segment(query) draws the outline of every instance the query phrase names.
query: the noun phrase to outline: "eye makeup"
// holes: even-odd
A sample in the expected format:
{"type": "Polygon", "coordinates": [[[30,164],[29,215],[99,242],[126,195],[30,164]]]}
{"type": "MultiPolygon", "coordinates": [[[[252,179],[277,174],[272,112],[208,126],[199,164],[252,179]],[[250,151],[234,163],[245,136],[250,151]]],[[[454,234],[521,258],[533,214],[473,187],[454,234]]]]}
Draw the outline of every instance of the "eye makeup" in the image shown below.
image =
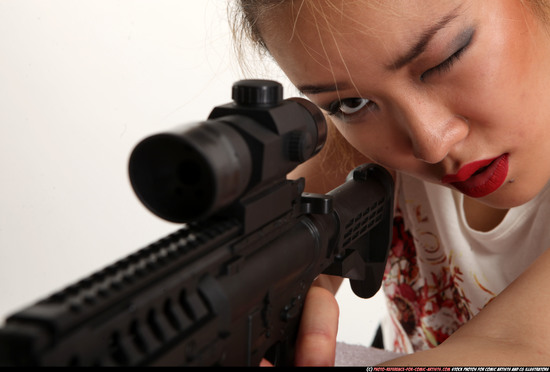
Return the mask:
{"type": "Polygon", "coordinates": [[[443,73],[449,71],[454,64],[454,63],[458,61],[463,54],[468,48],[471,44],[475,34],[475,27],[469,27],[458,35],[450,44],[450,48],[449,49],[455,51],[451,55],[442,62],[434,67],[431,68],[426,71],[420,76],[420,80],[423,81],[428,77],[434,73],[443,73]]]}

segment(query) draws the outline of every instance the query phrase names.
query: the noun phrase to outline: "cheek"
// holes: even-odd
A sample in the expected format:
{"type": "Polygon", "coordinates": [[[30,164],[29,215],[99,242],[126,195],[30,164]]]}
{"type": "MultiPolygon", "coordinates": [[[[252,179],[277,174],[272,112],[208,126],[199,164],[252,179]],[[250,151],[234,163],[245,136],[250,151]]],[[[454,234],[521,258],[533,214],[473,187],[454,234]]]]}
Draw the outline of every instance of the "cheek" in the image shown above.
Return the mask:
{"type": "Polygon", "coordinates": [[[496,144],[509,145],[527,140],[528,135],[536,129],[536,123],[541,121],[536,118],[536,113],[530,105],[533,101],[531,95],[522,82],[517,83],[516,76],[512,77],[507,69],[499,65],[500,69],[482,69],[476,74],[471,75],[469,88],[461,88],[457,89],[454,96],[453,111],[468,119],[470,123],[470,140],[484,141],[488,144],[496,144]]]}
{"type": "Polygon", "coordinates": [[[375,160],[376,156],[377,150],[375,145],[376,141],[373,136],[370,135],[370,130],[366,129],[365,125],[361,124],[351,125],[341,123],[336,120],[334,120],[335,125],[337,129],[347,142],[353,146],[357,150],[370,159],[375,160]]]}
{"type": "MultiPolygon", "coordinates": [[[[496,20],[491,32],[486,32],[480,37],[479,44],[484,46],[476,49],[468,63],[466,78],[458,85],[460,92],[465,94],[470,93],[470,98],[475,98],[475,102],[470,101],[471,107],[479,113],[484,111],[493,118],[505,119],[509,122],[519,123],[525,115],[532,115],[528,110],[530,105],[540,99],[541,87],[541,78],[548,75],[546,63],[542,68],[536,57],[537,53],[537,44],[532,41],[532,33],[521,20],[510,21],[496,20]]],[[[542,91],[547,91],[544,87],[542,91]]]]}
{"type": "Polygon", "coordinates": [[[336,127],[345,139],[357,150],[365,156],[375,162],[388,168],[395,170],[402,170],[409,167],[410,156],[406,155],[407,144],[403,142],[401,137],[390,131],[387,126],[372,128],[367,128],[366,124],[351,125],[339,123],[335,123],[336,127]]]}

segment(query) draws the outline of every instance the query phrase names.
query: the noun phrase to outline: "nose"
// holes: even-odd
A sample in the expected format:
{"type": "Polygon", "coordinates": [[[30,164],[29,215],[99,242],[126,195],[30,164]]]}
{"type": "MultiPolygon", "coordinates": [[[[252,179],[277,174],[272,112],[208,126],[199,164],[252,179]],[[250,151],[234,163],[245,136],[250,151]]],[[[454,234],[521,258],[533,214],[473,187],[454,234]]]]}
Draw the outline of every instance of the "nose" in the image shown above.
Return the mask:
{"type": "Polygon", "coordinates": [[[403,132],[408,136],[408,140],[413,154],[416,158],[426,163],[435,164],[443,160],[452,149],[463,141],[468,136],[469,130],[469,121],[463,116],[454,113],[444,104],[437,100],[423,99],[408,99],[405,104],[400,105],[397,116],[398,124],[403,132]]]}

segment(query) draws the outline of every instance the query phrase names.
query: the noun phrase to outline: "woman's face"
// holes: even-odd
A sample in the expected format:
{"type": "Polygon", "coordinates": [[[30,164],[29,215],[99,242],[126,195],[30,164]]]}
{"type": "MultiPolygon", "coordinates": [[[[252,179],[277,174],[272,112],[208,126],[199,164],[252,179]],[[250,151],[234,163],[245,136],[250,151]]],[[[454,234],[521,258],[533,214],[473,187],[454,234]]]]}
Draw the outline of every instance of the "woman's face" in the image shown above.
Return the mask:
{"type": "Polygon", "coordinates": [[[495,208],[508,208],[524,203],[534,197],[550,179],[550,105],[546,103],[550,96],[550,38],[539,21],[517,0],[482,1],[474,0],[373,1],[329,1],[307,0],[271,12],[259,28],[270,52],[293,83],[311,100],[332,115],[333,122],[348,141],[363,154],[382,165],[431,182],[454,188],[495,208]]]}

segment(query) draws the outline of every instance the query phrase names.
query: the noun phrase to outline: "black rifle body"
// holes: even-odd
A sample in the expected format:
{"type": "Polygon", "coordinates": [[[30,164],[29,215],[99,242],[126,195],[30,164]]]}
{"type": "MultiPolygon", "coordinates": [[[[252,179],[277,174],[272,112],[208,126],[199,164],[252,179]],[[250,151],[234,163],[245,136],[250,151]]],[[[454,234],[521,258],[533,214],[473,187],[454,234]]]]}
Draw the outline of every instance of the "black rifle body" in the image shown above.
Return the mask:
{"type": "Polygon", "coordinates": [[[391,237],[393,201],[393,183],[390,175],[381,167],[368,163],[352,171],[346,182],[326,195],[304,193],[304,180],[279,180],[239,200],[239,204],[248,204],[278,212],[266,222],[248,222],[238,213],[221,213],[186,224],[183,228],[59,292],[10,316],[0,331],[0,365],[77,366],[123,366],[156,365],[205,366],[214,365],[255,366],[265,357],[278,365],[292,365],[295,343],[305,296],[315,278],[323,273],[349,278],[355,294],[367,298],[375,294],[380,287],[391,237]],[[260,225],[251,229],[245,225],[260,225]]]}

